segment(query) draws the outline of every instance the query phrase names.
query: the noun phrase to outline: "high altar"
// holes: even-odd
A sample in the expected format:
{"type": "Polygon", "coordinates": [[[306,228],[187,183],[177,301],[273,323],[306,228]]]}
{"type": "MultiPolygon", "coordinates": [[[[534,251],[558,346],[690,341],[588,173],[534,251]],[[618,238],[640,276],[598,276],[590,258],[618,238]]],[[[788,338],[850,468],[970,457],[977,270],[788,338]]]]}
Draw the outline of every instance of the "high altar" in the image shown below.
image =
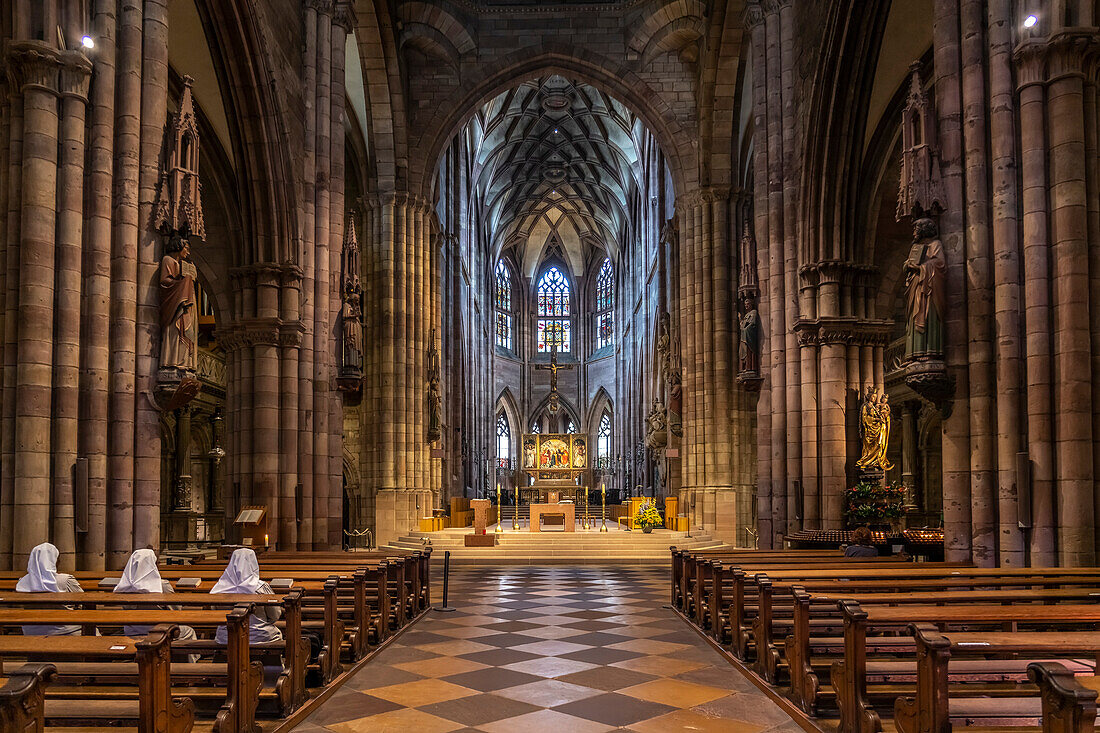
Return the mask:
{"type": "Polygon", "coordinates": [[[570,521],[583,508],[585,500],[585,487],[589,469],[588,462],[587,440],[585,436],[573,434],[524,434],[522,441],[522,470],[534,479],[531,486],[520,489],[521,498],[531,505],[531,532],[539,531],[539,517],[561,515],[565,521],[565,531],[574,531],[570,521]],[[567,502],[558,509],[554,509],[563,499],[567,502]]]}

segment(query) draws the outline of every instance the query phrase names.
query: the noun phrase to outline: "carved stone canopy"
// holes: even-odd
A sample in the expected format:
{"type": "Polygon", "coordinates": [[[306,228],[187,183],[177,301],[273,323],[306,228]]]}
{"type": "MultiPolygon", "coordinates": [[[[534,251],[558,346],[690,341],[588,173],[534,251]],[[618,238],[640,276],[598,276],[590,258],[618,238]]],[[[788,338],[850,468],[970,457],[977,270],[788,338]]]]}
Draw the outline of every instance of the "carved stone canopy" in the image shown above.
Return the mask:
{"type": "Polygon", "coordinates": [[[896,217],[899,221],[905,217],[936,216],[946,208],[941,181],[935,110],[924,91],[920,71],[920,61],[914,61],[910,67],[910,90],[902,116],[902,154],[898,201],[896,217]]]}
{"type": "Polygon", "coordinates": [[[153,223],[156,228],[165,235],[175,232],[196,236],[200,239],[205,240],[205,229],[201,200],[201,185],[199,179],[199,136],[191,89],[194,80],[189,76],[185,76],[179,109],[173,120],[168,134],[165,163],[159,180],[153,223]]]}

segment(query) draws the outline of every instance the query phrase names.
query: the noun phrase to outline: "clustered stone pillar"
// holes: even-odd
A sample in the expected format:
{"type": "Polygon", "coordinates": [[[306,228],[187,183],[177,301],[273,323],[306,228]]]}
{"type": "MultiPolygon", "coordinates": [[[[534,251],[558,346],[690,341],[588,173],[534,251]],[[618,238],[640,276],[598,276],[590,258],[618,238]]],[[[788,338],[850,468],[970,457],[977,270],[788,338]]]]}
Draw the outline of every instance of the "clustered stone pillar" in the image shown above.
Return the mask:
{"type": "MultiPolygon", "coordinates": [[[[74,478],[78,447],[82,247],[84,235],[84,205],[85,119],[92,65],[82,51],[57,48],[48,42],[32,40],[31,18],[19,18],[5,58],[8,74],[2,90],[0,154],[0,229],[4,236],[0,288],[3,292],[3,394],[0,493],[0,568],[20,567],[32,546],[49,538],[60,548],[59,567],[74,568],[78,549],[74,496],[74,478]]],[[[80,28],[84,20],[52,7],[53,15],[69,32],[80,28]]]]}
{"type": "Polygon", "coordinates": [[[1036,8],[1038,23],[1029,31],[1013,23],[1012,3],[936,1],[934,19],[935,72],[940,154],[948,209],[939,223],[947,262],[947,364],[954,383],[952,408],[943,425],[944,515],[949,559],[972,559],[980,565],[1089,564],[1095,560],[1099,539],[1094,530],[1100,502],[1093,482],[1100,468],[1099,333],[1091,312],[1100,294],[1100,275],[1097,164],[1096,50],[1099,38],[1089,3],[1068,2],[1060,14],[1036,8]],[[1027,457],[1028,475],[1016,475],[1020,451],[1027,457]],[[1030,506],[1020,506],[1022,486],[1031,485],[1030,506]]]}
{"type": "Polygon", "coordinates": [[[715,533],[717,537],[743,546],[750,541],[742,529],[751,525],[751,469],[746,453],[735,445],[735,426],[746,428],[750,419],[745,396],[735,386],[738,331],[734,301],[737,293],[728,283],[736,281],[730,235],[728,191],[712,189],[683,196],[678,201],[680,280],[680,333],[683,382],[682,500],[691,511],[691,524],[715,533]]]}
{"type": "Polygon", "coordinates": [[[746,5],[746,24],[751,34],[754,131],[754,222],[757,246],[757,273],[761,289],[760,313],[763,337],[761,375],[764,379],[757,408],[757,494],[762,547],[778,547],[782,536],[798,529],[836,529],[843,526],[844,492],[848,486],[850,465],[859,452],[853,437],[859,396],[868,386],[883,387],[883,350],[891,325],[875,318],[873,303],[875,272],[854,259],[850,244],[819,223],[799,223],[803,157],[799,145],[795,75],[795,9],[789,0],[769,0],[746,5]]]}
{"type": "Polygon", "coordinates": [[[367,350],[365,357],[364,414],[370,415],[375,428],[364,430],[363,485],[376,487],[375,520],[378,544],[394,539],[415,526],[419,516],[431,510],[441,489],[442,474],[432,463],[427,436],[427,357],[430,339],[435,338],[437,350],[441,347],[436,326],[440,321],[438,259],[436,254],[435,215],[429,203],[407,193],[386,194],[369,207],[363,258],[367,264],[363,287],[369,302],[377,304],[373,313],[364,314],[367,350]]]}

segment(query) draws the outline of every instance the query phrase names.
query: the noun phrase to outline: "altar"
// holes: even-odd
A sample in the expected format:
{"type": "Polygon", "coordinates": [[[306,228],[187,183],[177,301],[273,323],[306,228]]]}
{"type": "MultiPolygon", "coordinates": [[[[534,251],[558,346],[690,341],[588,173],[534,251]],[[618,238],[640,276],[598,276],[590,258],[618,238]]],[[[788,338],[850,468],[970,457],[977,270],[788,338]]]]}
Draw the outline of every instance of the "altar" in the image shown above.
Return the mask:
{"type": "Polygon", "coordinates": [[[575,512],[576,505],[568,502],[561,502],[557,503],[538,503],[530,505],[530,532],[542,532],[542,517],[547,516],[562,516],[564,521],[564,532],[575,532],[575,525],[576,521],[575,512]]]}

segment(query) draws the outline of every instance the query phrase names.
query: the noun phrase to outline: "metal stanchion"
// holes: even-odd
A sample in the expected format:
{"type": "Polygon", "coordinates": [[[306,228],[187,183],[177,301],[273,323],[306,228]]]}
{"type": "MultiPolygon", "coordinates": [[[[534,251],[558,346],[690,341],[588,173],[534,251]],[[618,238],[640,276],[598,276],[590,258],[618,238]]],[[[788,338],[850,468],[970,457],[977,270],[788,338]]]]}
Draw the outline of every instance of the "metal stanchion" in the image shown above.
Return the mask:
{"type": "Polygon", "coordinates": [[[457,609],[448,605],[449,585],[449,562],[451,553],[448,549],[444,556],[444,572],[443,587],[442,606],[434,609],[439,612],[453,612],[457,609]]]}

